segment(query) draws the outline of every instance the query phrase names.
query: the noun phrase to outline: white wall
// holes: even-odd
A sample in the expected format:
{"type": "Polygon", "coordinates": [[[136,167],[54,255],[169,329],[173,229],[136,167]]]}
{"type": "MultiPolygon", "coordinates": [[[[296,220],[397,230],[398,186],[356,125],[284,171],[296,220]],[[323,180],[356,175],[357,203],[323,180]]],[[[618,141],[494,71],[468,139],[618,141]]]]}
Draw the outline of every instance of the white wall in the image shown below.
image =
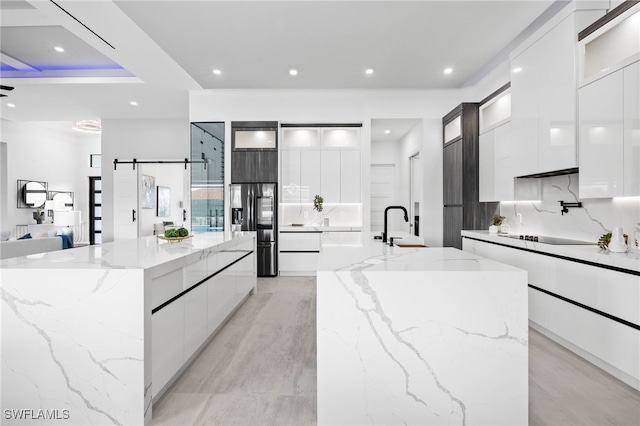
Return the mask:
{"type": "MultiPolygon", "coordinates": [[[[6,189],[0,186],[3,193],[0,200],[3,204],[0,214],[0,227],[4,230],[11,230],[15,235],[15,227],[19,224],[35,224],[32,214],[33,209],[17,209],[17,180],[31,180],[48,182],[48,191],[70,191],[74,193],[74,209],[82,211],[83,229],[83,240],[88,242],[89,196],[89,176],[99,176],[101,169],[89,167],[89,154],[100,154],[100,135],[81,133],[71,130],[73,123],[43,122],[13,122],[1,120],[0,139],[7,144],[6,161],[6,189]]],[[[45,215],[45,223],[50,223],[52,219],[45,215]]]]}
{"type": "MultiPolygon", "coordinates": [[[[103,218],[103,242],[113,241],[113,160],[129,161],[135,158],[140,161],[147,160],[183,160],[190,157],[190,129],[189,120],[185,118],[170,119],[102,120],[102,186],[103,210],[106,214],[103,218]]],[[[120,167],[133,167],[130,165],[121,165],[120,167]]]]}
{"type": "MultiPolygon", "coordinates": [[[[423,234],[428,245],[437,246],[442,245],[442,151],[441,118],[461,102],[469,100],[461,97],[465,91],[459,90],[391,90],[385,91],[359,90],[204,90],[190,92],[190,121],[226,121],[226,140],[231,141],[230,121],[241,120],[273,120],[283,122],[313,122],[324,123],[357,122],[363,124],[362,133],[363,148],[362,153],[362,193],[364,218],[363,229],[369,229],[370,225],[370,176],[371,152],[370,148],[371,132],[371,120],[377,118],[415,118],[424,120],[422,128],[425,178],[425,197],[423,203],[425,210],[421,213],[425,221],[430,221],[423,234]]],[[[227,148],[226,173],[230,171],[229,157],[227,148]]]]}

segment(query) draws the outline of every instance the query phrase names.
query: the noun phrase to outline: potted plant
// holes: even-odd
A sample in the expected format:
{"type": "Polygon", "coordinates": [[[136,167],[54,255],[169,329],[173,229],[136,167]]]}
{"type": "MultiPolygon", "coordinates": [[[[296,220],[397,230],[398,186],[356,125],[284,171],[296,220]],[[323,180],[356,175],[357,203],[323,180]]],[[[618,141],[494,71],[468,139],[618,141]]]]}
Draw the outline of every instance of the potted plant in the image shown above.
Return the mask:
{"type": "Polygon", "coordinates": [[[494,215],[491,221],[491,226],[490,224],[489,230],[490,234],[497,234],[499,231],[501,226],[506,218],[505,217],[505,216],[498,215],[494,215]]]}
{"type": "Polygon", "coordinates": [[[322,196],[316,194],[314,198],[313,205],[314,205],[313,209],[319,212],[322,212],[323,208],[323,197],[320,197],[322,196]]]}

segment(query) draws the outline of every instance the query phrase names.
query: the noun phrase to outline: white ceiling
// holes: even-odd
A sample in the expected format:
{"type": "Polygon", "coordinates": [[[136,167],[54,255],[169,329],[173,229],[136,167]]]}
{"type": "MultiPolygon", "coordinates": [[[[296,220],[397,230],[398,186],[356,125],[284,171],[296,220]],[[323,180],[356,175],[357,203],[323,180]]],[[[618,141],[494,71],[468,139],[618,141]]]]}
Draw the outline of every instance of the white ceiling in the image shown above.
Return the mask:
{"type": "Polygon", "coordinates": [[[2,71],[2,84],[16,87],[2,101],[1,118],[20,121],[171,117],[188,117],[188,90],[228,88],[343,89],[439,89],[458,88],[477,78],[489,63],[506,54],[511,45],[562,6],[552,0],[470,1],[241,1],[120,1],[60,0],[55,3],[43,0],[1,1],[1,48],[4,63],[15,59],[36,69],[16,77],[16,70],[2,71]],[[65,42],[65,53],[54,56],[53,45],[65,42]],[[290,68],[296,68],[300,73],[294,78],[287,73],[290,68]],[[55,64],[55,73],[45,70],[47,64],[55,64]],[[454,68],[450,75],[442,74],[445,67],[454,68]],[[212,73],[214,67],[223,71],[219,77],[212,73]],[[372,75],[364,74],[366,67],[375,69],[372,75]],[[128,103],[133,99],[139,103],[135,108],[128,103]],[[7,102],[15,103],[15,108],[7,108],[7,102]]]}

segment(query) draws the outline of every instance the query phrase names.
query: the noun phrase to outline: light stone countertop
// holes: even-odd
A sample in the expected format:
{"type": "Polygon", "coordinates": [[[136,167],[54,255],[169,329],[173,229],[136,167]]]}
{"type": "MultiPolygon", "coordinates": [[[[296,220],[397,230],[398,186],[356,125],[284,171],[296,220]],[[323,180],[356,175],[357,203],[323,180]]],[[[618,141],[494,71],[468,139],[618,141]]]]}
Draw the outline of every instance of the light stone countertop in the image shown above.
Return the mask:
{"type": "Polygon", "coordinates": [[[369,233],[362,233],[366,235],[358,245],[337,245],[323,248],[320,254],[317,282],[318,425],[407,424],[495,424],[526,425],[528,418],[528,304],[526,271],[452,248],[404,248],[386,245],[369,233]]]}
{"type": "Polygon", "coordinates": [[[523,248],[534,251],[556,255],[589,262],[601,265],[614,267],[635,272],[640,272],[640,254],[628,251],[625,253],[613,253],[609,251],[598,248],[596,244],[590,245],[554,245],[530,241],[504,237],[481,230],[462,230],[462,236],[513,247],[523,248]]]}
{"type": "Polygon", "coordinates": [[[198,257],[209,251],[221,251],[230,246],[234,246],[242,241],[251,239],[255,236],[255,232],[221,232],[212,233],[193,234],[193,237],[179,242],[172,242],[161,240],[154,236],[144,237],[70,249],[6,259],[0,261],[0,269],[99,269],[147,269],[162,265],[170,266],[171,262],[180,262],[189,259],[193,256],[198,257]]]}

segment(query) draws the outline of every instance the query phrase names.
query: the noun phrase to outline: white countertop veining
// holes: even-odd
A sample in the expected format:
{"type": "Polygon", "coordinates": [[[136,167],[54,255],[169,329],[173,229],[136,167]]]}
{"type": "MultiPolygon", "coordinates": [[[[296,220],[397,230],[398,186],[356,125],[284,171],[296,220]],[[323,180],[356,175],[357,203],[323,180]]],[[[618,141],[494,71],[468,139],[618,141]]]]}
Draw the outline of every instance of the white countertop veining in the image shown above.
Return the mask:
{"type": "Polygon", "coordinates": [[[405,248],[386,245],[365,232],[359,245],[323,247],[319,257],[317,308],[318,425],[410,424],[526,424],[528,400],[528,360],[527,275],[525,271],[452,248],[405,248]]]}
{"type": "Polygon", "coordinates": [[[164,241],[152,236],[63,250],[6,259],[0,261],[0,268],[5,269],[45,268],[54,269],[99,269],[103,268],[120,269],[146,269],[180,260],[189,256],[200,256],[206,250],[223,250],[228,246],[235,245],[241,240],[253,238],[255,232],[223,232],[219,233],[210,233],[194,234],[192,238],[177,242],[164,241]]]}
{"type": "MultiPolygon", "coordinates": [[[[391,246],[385,244],[380,240],[374,240],[372,233],[364,233],[360,245],[345,245],[325,246],[319,256],[318,271],[344,271],[355,270],[380,271],[511,271],[516,269],[509,266],[465,252],[453,248],[431,247],[418,248],[391,246]]],[[[411,238],[407,233],[403,238],[406,242],[411,238]]],[[[421,238],[415,238],[415,242],[421,242],[421,238]]],[[[402,233],[392,234],[401,236],[402,233]]]]}
{"type": "Polygon", "coordinates": [[[530,241],[504,237],[481,230],[462,230],[462,236],[519,248],[524,248],[542,253],[546,253],[607,266],[619,268],[631,271],[640,272],[640,254],[631,252],[621,253],[613,253],[609,251],[598,248],[597,244],[589,245],[554,245],[530,241]]]}

